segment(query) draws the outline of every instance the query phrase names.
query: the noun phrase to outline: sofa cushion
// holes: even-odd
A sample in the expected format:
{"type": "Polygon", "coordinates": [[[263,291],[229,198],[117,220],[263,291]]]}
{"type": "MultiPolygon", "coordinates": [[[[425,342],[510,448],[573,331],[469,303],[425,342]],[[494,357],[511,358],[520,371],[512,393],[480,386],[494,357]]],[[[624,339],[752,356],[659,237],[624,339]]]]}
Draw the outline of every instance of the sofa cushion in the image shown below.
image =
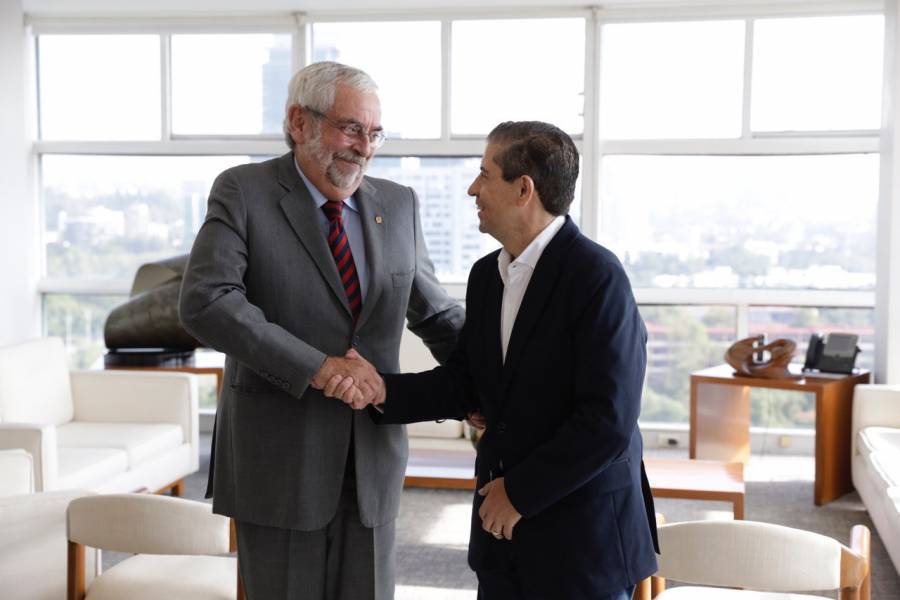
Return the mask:
{"type": "Polygon", "coordinates": [[[0,348],[0,421],[59,425],[71,420],[74,412],[66,353],[61,340],[54,338],[43,338],[0,348]]]}
{"type": "Polygon", "coordinates": [[[872,467],[872,469],[880,479],[884,486],[890,488],[900,486],[900,452],[888,450],[886,451],[877,451],[870,454],[868,460],[872,467]]]}
{"type": "Polygon", "coordinates": [[[123,450],[112,448],[66,448],[60,447],[58,455],[58,479],[54,488],[59,489],[90,489],[101,484],[106,480],[128,470],[128,454],[123,450]]]}
{"type": "Polygon", "coordinates": [[[133,468],[148,459],[157,457],[169,450],[180,446],[184,441],[182,428],[176,424],[118,423],[103,423],[74,421],[56,428],[59,448],[112,448],[127,451],[129,468],[133,468]]]}
{"type": "Polygon", "coordinates": [[[463,422],[449,419],[444,421],[438,422],[433,421],[414,423],[407,426],[408,435],[412,437],[428,437],[454,439],[462,438],[464,434],[463,422]]]}
{"type": "Polygon", "coordinates": [[[685,586],[681,586],[668,589],[658,596],[656,600],[829,600],[825,597],[812,595],[789,593],[760,592],[744,590],[737,590],[707,587],[685,586]]]}
{"type": "Polygon", "coordinates": [[[86,600],[137,600],[167,598],[190,598],[194,600],[233,600],[236,596],[237,575],[236,561],[233,557],[150,555],[144,554],[131,557],[114,566],[93,582],[87,591],[86,600]]]}
{"type": "Polygon", "coordinates": [[[871,426],[863,429],[858,432],[858,445],[860,449],[868,452],[883,451],[894,451],[900,454],[900,428],[871,426]]]}

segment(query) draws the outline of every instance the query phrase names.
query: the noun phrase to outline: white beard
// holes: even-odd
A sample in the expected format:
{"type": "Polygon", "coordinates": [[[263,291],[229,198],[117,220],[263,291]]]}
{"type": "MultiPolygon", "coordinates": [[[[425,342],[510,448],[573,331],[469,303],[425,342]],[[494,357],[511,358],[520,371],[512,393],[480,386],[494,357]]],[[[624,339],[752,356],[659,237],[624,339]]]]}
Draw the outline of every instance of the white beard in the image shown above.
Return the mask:
{"type": "Polygon", "coordinates": [[[350,150],[343,150],[331,153],[322,146],[321,139],[321,134],[319,131],[306,145],[308,150],[318,163],[327,165],[325,173],[326,177],[331,184],[338,188],[345,189],[358,186],[368,166],[369,161],[350,150]],[[350,165],[345,161],[350,161],[356,165],[357,169],[347,173],[337,162],[340,158],[344,164],[350,165]]]}

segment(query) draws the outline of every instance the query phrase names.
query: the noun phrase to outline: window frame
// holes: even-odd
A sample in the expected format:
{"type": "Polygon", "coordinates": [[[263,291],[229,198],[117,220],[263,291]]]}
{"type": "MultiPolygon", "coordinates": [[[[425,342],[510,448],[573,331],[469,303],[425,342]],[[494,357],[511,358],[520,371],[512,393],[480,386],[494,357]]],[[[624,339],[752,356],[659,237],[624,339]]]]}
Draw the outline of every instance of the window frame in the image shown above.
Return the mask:
{"type": "MultiPolygon", "coordinates": [[[[27,16],[26,21],[35,37],[35,58],[40,34],[150,33],[159,35],[162,78],[160,140],[131,142],[109,141],[34,141],[31,151],[32,164],[39,168],[41,156],[55,154],[170,155],[284,154],[287,150],[279,135],[227,136],[173,135],[171,129],[171,35],[186,33],[288,33],[292,35],[292,72],[306,64],[311,53],[312,25],[321,22],[401,21],[441,21],[441,138],[431,140],[409,139],[387,141],[378,156],[478,156],[483,152],[484,136],[451,135],[450,111],[451,83],[451,23],[462,20],[581,17],[585,19],[584,133],[573,137],[583,159],[581,228],[588,237],[602,240],[604,233],[599,216],[605,211],[598,194],[602,160],[605,155],[770,155],[879,153],[881,130],[753,133],[750,128],[753,22],[761,18],[886,14],[883,4],[874,0],[843,0],[821,4],[799,2],[772,5],[736,6],[724,2],[707,6],[626,7],[559,9],[554,8],[470,10],[386,10],[359,12],[313,11],[301,14],[283,14],[134,17],[81,17],[27,16]],[[599,71],[602,26],[618,23],[736,20],[745,21],[744,85],[741,137],[733,139],[671,139],[623,140],[603,139],[599,126],[599,100],[602,75],[599,71]]],[[[737,337],[747,336],[749,308],[759,305],[806,306],[845,308],[875,308],[875,291],[708,289],[634,289],[639,305],[729,305],[737,308],[737,337]]],[[[40,197],[40,276],[37,288],[40,294],[127,294],[132,282],[124,280],[59,279],[46,277],[43,201],[40,197]]],[[[447,281],[444,285],[453,297],[464,298],[466,284],[447,281]]]]}

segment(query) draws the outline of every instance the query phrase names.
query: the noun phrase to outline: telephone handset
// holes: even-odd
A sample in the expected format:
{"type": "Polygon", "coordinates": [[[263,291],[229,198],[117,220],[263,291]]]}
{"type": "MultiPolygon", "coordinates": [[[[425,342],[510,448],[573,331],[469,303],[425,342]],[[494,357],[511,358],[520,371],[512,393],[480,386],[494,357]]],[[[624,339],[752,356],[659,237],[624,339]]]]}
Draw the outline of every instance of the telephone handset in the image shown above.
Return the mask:
{"type": "Polygon", "coordinates": [[[852,374],[856,358],[860,350],[857,345],[859,335],[842,333],[831,333],[826,336],[819,334],[813,334],[810,338],[803,370],[808,371],[816,370],[824,372],[852,374]]]}

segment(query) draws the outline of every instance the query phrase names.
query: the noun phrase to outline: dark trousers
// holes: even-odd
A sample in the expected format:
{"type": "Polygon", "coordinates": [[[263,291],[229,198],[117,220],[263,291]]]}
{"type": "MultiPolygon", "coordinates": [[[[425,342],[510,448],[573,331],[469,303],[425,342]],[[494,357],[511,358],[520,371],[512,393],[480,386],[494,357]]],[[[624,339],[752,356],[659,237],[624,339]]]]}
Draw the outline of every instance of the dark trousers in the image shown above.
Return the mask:
{"type": "Polygon", "coordinates": [[[248,600],[392,600],[394,596],[394,522],[375,528],[366,528],[360,521],[355,490],[345,484],[337,514],[324,528],[313,531],[300,531],[261,526],[236,520],[237,541],[240,571],[248,600]]]}
{"type": "MultiPolygon", "coordinates": [[[[549,598],[545,596],[535,595],[526,587],[513,571],[501,570],[480,570],[476,572],[479,581],[477,600],[560,600],[555,598],[549,598]]],[[[595,596],[591,596],[589,600],[631,600],[634,590],[634,585],[626,589],[609,594],[599,594],[595,596]]]]}

